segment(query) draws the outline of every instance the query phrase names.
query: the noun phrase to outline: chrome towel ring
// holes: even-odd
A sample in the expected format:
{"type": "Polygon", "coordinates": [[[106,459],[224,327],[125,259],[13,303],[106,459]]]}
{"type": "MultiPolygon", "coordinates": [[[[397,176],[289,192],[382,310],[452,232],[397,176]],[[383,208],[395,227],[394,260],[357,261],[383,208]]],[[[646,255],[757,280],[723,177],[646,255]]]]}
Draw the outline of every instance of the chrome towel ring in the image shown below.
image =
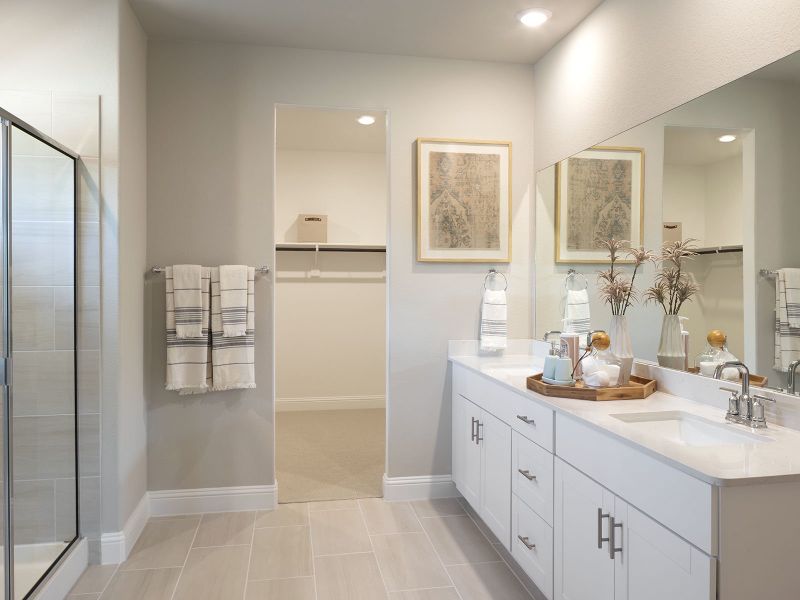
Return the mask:
{"type": "Polygon", "coordinates": [[[506,291],[508,288],[508,282],[506,277],[502,272],[498,272],[496,269],[489,269],[489,270],[485,277],[484,281],[483,286],[486,291],[487,287],[487,282],[491,276],[493,278],[499,275],[499,276],[503,278],[504,283],[504,287],[502,291],[506,291]]]}
{"type": "Polygon", "coordinates": [[[583,287],[577,290],[588,289],[589,286],[587,278],[583,274],[571,268],[567,271],[567,275],[564,282],[564,289],[568,291],[575,288],[571,288],[570,285],[577,280],[578,276],[582,279],[583,283],[583,287]]]}

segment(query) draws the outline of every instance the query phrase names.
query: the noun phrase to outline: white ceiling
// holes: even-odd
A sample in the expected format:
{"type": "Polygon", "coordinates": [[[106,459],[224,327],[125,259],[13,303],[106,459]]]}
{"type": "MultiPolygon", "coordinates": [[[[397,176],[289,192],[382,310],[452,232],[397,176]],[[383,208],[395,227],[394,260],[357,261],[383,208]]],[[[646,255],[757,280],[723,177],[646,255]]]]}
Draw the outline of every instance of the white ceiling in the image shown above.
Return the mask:
{"type": "Polygon", "coordinates": [[[693,127],[680,127],[670,126],[665,128],[664,155],[664,164],[702,166],[737,156],[742,155],[742,136],[746,131],[737,129],[727,130],[693,127]],[[717,138],[725,134],[732,134],[738,136],[734,142],[725,143],[719,142],[717,138]]]}
{"type": "Polygon", "coordinates": [[[603,1],[601,0],[209,0],[130,0],[148,34],[154,38],[261,44],[271,46],[523,63],[534,63],[603,1]],[[550,9],[554,15],[538,29],[525,28],[516,18],[518,12],[532,7],[550,9]]]}
{"type": "Polygon", "coordinates": [[[296,107],[278,107],[277,114],[277,148],[283,150],[309,150],[377,153],[385,153],[386,147],[385,127],[386,117],[385,113],[378,111],[367,111],[296,107]],[[375,123],[368,126],[360,125],[355,119],[364,114],[375,117],[375,123]]]}

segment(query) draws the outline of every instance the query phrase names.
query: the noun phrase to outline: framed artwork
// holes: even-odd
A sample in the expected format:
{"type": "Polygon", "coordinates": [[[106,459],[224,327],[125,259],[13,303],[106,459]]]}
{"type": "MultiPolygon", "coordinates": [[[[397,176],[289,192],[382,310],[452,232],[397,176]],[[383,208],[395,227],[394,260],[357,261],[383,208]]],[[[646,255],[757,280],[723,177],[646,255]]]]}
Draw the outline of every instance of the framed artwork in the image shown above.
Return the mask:
{"type": "Polygon", "coordinates": [[[632,246],[639,246],[643,243],[644,193],[644,152],[642,148],[597,146],[571,156],[556,165],[555,254],[557,263],[607,263],[607,250],[598,247],[598,240],[616,239],[629,241],[632,246]]]}
{"type": "Polygon", "coordinates": [[[417,260],[424,262],[480,262],[503,263],[511,261],[511,142],[419,138],[416,143],[417,159],[417,260]]]}

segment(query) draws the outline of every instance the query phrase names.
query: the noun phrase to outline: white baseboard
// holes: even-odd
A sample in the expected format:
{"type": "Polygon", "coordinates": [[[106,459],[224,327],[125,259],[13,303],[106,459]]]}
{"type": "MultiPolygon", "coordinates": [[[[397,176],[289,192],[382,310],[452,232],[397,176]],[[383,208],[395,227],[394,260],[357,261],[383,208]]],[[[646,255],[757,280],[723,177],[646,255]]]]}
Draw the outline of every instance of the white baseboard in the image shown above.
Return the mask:
{"type": "Polygon", "coordinates": [[[64,600],[88,565],[88,543],[86,539],[81,539],[76,544],[42,585],[38,593],[34,596],[35,600],[64,600]]]}
{"type": "Polygon", "coordinates": [[[122,531],[103,533],[100,539],[100,564],[118,564],[125,561],[142,532],[151,515],[149,494],[145,493],[127,520],[122,531]]]}
{"type": "Polygon", "coordinates": [[[452,479],[451,475],[406,477],[389,477],[384,473],[383,484],[384,499],[388,501],[402,501],[457,497],[460,496],[452,479]]]}
{"type": "Polygon", "coordinates": [[[150,511],[153,516],[165,516],[219,512],[230,512],[254,510],[274,510],[277,506],[277,485],[250,486],[153,491],[149,492],[150,504],[150,511]]]}
{"type": "Polygon", "coordinates": [[[275,405],[277,412],[325,410],[367,409],[385,408],[386,403],[383,395],[377,396],[342,396],[320,397],[296,397],[278,398],[275,405]]]}

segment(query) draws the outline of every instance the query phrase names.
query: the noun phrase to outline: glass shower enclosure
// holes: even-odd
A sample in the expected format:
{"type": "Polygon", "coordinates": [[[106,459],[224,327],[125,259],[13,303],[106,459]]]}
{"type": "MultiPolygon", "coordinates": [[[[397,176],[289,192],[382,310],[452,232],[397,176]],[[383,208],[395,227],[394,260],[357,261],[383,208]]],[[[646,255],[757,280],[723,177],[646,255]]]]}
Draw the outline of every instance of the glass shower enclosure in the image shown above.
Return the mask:
{"type": "Polygon", "coordinates": [[[0,529],[2,533],[4,599],[30,598],[78,539],[78,425],[76,355],[76,225],[78,156],[0,108],[0,189],[2,193],[0,283],[0,388],[2,392],[2,425],[0,445],[3,457],[0,529]]]}

